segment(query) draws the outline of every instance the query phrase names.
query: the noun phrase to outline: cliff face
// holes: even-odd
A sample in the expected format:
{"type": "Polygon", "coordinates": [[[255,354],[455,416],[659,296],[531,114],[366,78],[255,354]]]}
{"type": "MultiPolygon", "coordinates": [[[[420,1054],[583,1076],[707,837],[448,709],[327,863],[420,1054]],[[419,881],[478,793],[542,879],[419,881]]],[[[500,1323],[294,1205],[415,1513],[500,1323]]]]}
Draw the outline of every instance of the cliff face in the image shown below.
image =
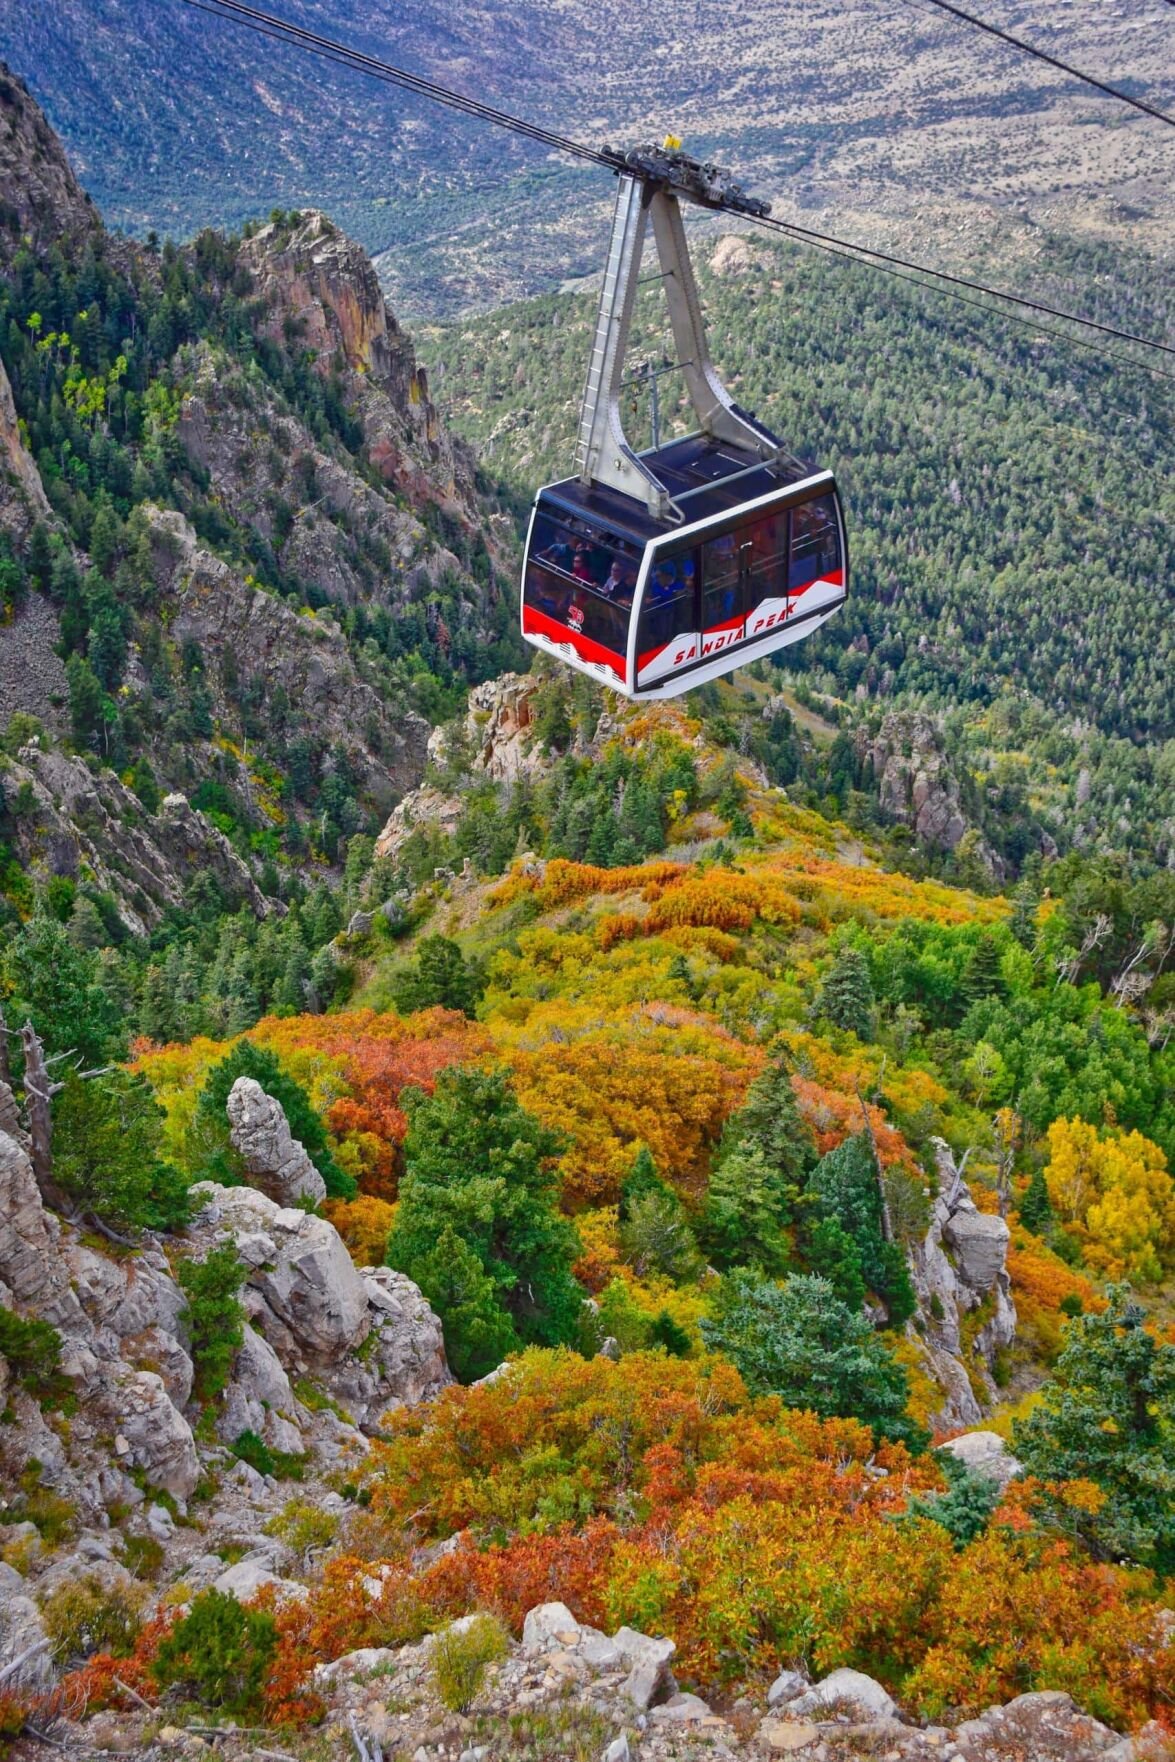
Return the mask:
{"type": "Polygon", "coordinates": [[[261,330],[277,342],[293,327],[303,345],[314,351],[316,369],[325,376],[343,373],[364,429],[369,453],[384,482],[417,499],[433,500],[468,518],[473,490],[472,457],[445,432],[428,394],[427,374],[417,363],[411,343],[386,306],[376,274],[366,254],[322,213],[312,210],[301,215],[294,229],[272,222],[246,242],[240,258],[254,277],[257,293],[268,309],[261,330]]]}
{"type": "Polygon", "coordinates": [[[78,244],[102,225],[91,200],[78,182],[59,140],[30,95],[27,86],[0,60],[0,265],[7,264],[25,239],[36,253],[59,243],[78,244]]]}
{"type": "MultiPolygon", "coordinates": [[[[125,775],[139,759],[149,762],[160,793],[186,798],[206,783],[235,827],[233,849],[214,858],[228,898],[262,912],[260,847],[293,821],[289,860],[302,864],[316,826],[330,851],[421,782],[429,726],[414,710],[412,679],[450,667],[474,679],[493,669],[508,559],[498,552],[469,454],[444,432],[410,341],[388,310],[366,254],[319,212],[268,224],[240,243],[210,236],[163,256],[108,234],[26,87],[0,70],[0,439],[0,529],[26,578],[14,591],[0,582],[0,736],[14,711],[38,717],[46,734],[3,778],[6,799],[31,786],[31,814],[3,834],[38,880],[92,870],[136,934],[179,900],[193,862],[164,848],[136,796],[91,760],[125,775]],[[60,336],[80,273],[90,276],[89,319],[60,336]],[[91,667],[89,707],[79,714],[64,662],[91,667]],[[27,260],[14,266],[17,244],[39,259],[35,322],[27,260]],[[41,778],[52,761],[64,786],[46,793],[41,778]],[[249,777],[251,763],[267,774],[264,804],[249,777]],[[88,761],[48,750],[66,738],[88,761]]],[[[192,848],[207,857],[216,843],[199,835],[192,848]]]]}

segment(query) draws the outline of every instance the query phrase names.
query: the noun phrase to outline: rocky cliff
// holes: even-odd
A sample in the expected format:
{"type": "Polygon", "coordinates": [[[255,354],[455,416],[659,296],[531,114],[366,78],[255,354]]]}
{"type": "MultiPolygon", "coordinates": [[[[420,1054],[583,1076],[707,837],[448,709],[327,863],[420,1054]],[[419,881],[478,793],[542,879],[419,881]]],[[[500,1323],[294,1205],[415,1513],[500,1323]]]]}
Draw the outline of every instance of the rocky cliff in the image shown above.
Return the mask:
{"type": "MultiPolygon", "coordinates": [[[[370,815],[382,815],[422,778],[428,725],[414,707],[412,680],[493,668],[510,560],[497,551],[469,454],[443,430],[409,340],[387,308],[366,254],[316,211],[267,223],[240,242],[206,236],[190,248],[162,253],[109,237],[27,89],[4,71],[0,96],[0,523],[25,579],[0,589],[0,736],[14,710],[34,715],[45,725],[44,749],[60,740],[125,775],[138,755],[148,762],[162,793],[190,795],[207,781],[236,827],[232,897],[259,909],[260,848],[299,861],[315,828],[334,822],[328,855],[370,815]],[[64,663],[73,656],[94,670],[70,686],[64,663]],[[90,304],[76,315],[76,274],[88,276],[90,304]],[[107,361],[106,335],[124,337],[123,354],[107,361]],[[274,845],[274,827],[308,828],[274,845]],[[246,774],[252,765],[269,776],[263,791],[246,774]]],[[[19,855],[42,875],[71,874],[94,854],[126,925],[138,935],[175,896],[175,853],[151,854],[156,831],[112,775],[90,784],[58,753],[62,790],[34,790],[34,818],[19,830],[19,855]],[[72,814],[95,806],[97,828],[72,814]]],[[[208,841],[201,833],[177,867],[193,867],[208,841]]],[[[4,786],[14,796],[30,778],[25,761],[4,786]]]]}
{"type": "Polygon", "coordinates": [[[101,227],[100,219],[88,195],[81,188],[60,142],[29,93],[26,85],[0,60],[0,266],[9,261],[25,240],[38,253],[56,244],[77,245],[101,227]]]}
{"type": "MultiPolygon", "coordinates": [[[[97,1240],[44,1205],[11,1091],[0,1082],[0,1306],[23,1320],[48,1324],[59,1337],[59,1357],[51,1380],[36,1384],[0,1356],[0,1499],[7,1555],[22,1541],[41,1595],[51,1588],[41,1574],[99,1567],[118,1573],[115,1550],[137,1535],[171,1538],[203,1476],[226,1484],[212,1524],[241,1522],[240,1499],[263,1511],[281,1502],[278,1489],[229,1450],[244,1433],[303,1463],[311,1476],[363,1456],[369,1432],[389,1408],[429,1398],[450,1381],[439,1322],[410,1280],[386,1269],[357,1269],[333,1225],[303,1209],[290,1209],[252,1188],[198,1187],[192,1224],[174,1237],[145,1236],[125,1249],[97,1240]],[[225,1243],[234,1247],[242,1269],[243,1336],[222,1394],[203,1410],[193,1399],[193,1347],[178,1267],[225,1243]],[[47,1512],[64,1538],[57,1561],[42,1557],[47,1512]]],[[[276,1183],[297,1151],[281,1108],[252,1084],[248,1109],[229,1107],[234,1129],[260,1179],[276,1183]]],[[[2,1615],[8,1593],[23,1598],[24,1587],[0,1581],[0,1668],[41,1632],[34,1604],[6,1627],[2,1615]]],[[[203,1582],[222,1573],[224,1561],[215,1559],[203,1582]]],[[[44,1676],[50,1663],[38,1654],[37,1674],[44,1676]]]]}

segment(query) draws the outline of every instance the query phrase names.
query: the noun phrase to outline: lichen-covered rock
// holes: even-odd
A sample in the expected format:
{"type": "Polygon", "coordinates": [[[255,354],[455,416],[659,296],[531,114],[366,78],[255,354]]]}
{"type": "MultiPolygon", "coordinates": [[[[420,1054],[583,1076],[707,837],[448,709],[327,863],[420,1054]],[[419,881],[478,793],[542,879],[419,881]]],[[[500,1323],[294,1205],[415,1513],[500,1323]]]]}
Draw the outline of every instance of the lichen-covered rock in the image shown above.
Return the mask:
{"type": "Polygon", "coordinates": [[[942,1239],[954,1253],[960,1279],[974,1291],[982,1294],[990,1291],[1005,1268],[1010,1232],[1005,1219],[979,1212],[969,1196],[961,1200],[942,1224],[942,1239]]]}
{"type": "Polygon", "coordinates": [[[304,1198],[316,1205],[326,1197],[325,1182],[302,1144],[293,1137],[281,1102],[269,1096],[255,1079],[244,1076],[237,1078],[227,1098],[226,1108],[230,1124],[230,1139],[253,1180],[278,1204],[287,1207],[304,1198]]]}
{"type": "MultiPolygon", "coordinates": [[[[201,1207],[188,1229],[193,1246],[200,1253],[222,1241],[231,1241],[247,1272],[242,1298],[250,1323],[266,1341],[286,1373],[309,1373],[358,1426],[370,1429],[391,1406],[415,1403],[438,1391],[451,1380],[444,1354],[441,1324],[413,1283],[390,1269],[356,1270],[338,1232],[327,1220],[280,1206],[258,1190],[200,1183],[193,1190],[194,1203],[201,1207]]],[[[300,1427],[304,1419],[296,1402],[281,1412],[300,1427]]]]}
{"type": "Polygon", "coordinates": [[[965,1433],[938,1446],[940,1453],[948,1455],[972,1472],[991,1480],[1003,1487],[1023,1472],[1022,1465],[1009,1450],[1004,1439],[992,1431],[979,1430],[965,1433]]]}
{"type": "Polygon", "coordinates": [[[361,1273],[367,1299],[370,1329],[361,1352],[343,1359],[329,1378],[330,1391],[360,1425],[375,1424],[390,1407],[416,1404],[433,1396],[451,1381],[445,1355],[442,1325],[417,1286],[405,1275],[388,1268],[373,1268],[361,1273]]]}
{"type": "Polygon", "coordinates": [[[1004,1706],[991,1708],[978,1718],[964,1722],[954,1732],[954,1746],[963,1762],[987,1762],[994,1756],[1027,1756],[1035,1762],[1089,1762],[1112,1753],[1122,1741],[1119,1734],[1080,1710],[1070,1695],[1061,1691],[1041,1691],[1022,1695],[1004,1706]]]}

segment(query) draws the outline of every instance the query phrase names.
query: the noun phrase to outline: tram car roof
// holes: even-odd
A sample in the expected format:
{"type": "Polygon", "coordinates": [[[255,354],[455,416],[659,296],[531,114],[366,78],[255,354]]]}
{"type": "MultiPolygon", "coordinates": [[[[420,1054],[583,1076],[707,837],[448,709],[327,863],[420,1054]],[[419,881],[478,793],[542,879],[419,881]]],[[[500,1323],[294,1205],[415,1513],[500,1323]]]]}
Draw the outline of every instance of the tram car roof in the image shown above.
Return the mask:
{"type": "Polygon", "coordinates": [[[659,519],[642,503],[608,486],[571,477],[544,487],[540,493],[543,503],[553,503],[642,546],[723,514],[737,515],[740,509],[799,484],[815,489],[818,480],[831,474],[813,470],[788,457],[769,461],[731,441],[695,434],[640,455],[669,493],[680,511],[681,519],[659,519]]]}

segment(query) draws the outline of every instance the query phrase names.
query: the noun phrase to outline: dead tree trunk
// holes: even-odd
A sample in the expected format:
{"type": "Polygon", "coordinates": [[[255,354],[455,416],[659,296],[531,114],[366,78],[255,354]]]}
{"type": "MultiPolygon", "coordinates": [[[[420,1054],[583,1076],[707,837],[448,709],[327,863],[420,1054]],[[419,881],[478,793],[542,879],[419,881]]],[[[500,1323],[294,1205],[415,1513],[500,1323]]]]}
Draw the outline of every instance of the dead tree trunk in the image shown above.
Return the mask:
{"type": "Polygon", "coordinates": [[[8,1047],[8,1030],[2,1005],[0,1005],[0,1083],[11,1086],[11,1070],[8,1047]]]}
{"type": "Polygon", "coordinates": [[[56,1087],[51,1081],[41,1041],[31,1022],[26,1022],[21,1034],[25,1065],[24,1086],[31,1147],[32,1166],[43,1203],[60,1212],[68,1211],[68,1201],[53,1179],[51,1099],[56,1087]]]}

